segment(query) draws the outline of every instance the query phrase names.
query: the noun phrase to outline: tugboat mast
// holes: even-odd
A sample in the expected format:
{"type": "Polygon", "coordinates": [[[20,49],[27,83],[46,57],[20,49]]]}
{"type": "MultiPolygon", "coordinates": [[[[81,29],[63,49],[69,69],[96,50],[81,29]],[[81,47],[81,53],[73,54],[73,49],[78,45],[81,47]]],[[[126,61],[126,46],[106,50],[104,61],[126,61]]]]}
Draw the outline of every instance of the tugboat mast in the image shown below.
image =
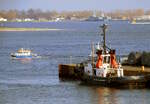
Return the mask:
{"type": "Polygon", "coordinates": [[[104,54],[106,54],[106,35],[105,37],[106,33],[107,26],[108,25],[104,24],[101,26],[103,33],[102,32],[103,40],[103,44],[104,54]]]}

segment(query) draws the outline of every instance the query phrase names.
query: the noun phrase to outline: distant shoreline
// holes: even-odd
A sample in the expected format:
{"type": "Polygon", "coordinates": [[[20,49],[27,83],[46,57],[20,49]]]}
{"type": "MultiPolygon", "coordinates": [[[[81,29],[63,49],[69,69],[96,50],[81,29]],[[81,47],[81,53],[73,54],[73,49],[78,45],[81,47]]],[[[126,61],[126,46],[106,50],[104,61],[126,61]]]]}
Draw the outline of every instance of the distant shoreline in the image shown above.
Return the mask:
{"type": "Polygon", "coordinates": [[[63,30],[65,29],[61,29],[47,28],[18,28],[4,27],[0,27],[0,32],[3,31],[58,31],[63,30]]]}

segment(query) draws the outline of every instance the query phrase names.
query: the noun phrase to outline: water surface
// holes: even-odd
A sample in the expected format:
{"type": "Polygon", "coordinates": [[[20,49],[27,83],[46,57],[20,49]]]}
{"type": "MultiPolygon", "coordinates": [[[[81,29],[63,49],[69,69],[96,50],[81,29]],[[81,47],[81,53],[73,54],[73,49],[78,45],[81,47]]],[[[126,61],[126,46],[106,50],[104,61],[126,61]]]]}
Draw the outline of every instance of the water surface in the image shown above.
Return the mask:
{"type": "MultiPolygon", "coordinates": [[[[150,100],[149,98],[150,94],[150,89],[119,89],[103,87],[93,86],[86,86],[82,85],[78,82],[72,81],[60,81],[58,77],[58,64],[71,63],[75,63],[80,62],[86,59],[88,55],[91,51],[91,42],[97,42],[101,40],[99,32],[100,32],[99,25],[100,27],[101,22],[52,22],[48,23],[42,22],[44,23],[0,23],[0,26],[15,27],[30,27],[47,28],[66,29],[61,31],[40,31],[8,32],[0,32],[0,96],[0,104],[71,104],[134,104],[149,104],[150,100]],[[32,49],[36,53],[42,57],[42,58],[30,60],[10,60],[10,53],[17,51],[17,49],[22,47],[32,49]]],[[[108,22],[109,27],[106,36],[108,45],[113,48],[117,48],[117,53],[122,55],[127,54],[132,51],[150,51],[150,25],[132,25],[127,22],[108,22]]]]}

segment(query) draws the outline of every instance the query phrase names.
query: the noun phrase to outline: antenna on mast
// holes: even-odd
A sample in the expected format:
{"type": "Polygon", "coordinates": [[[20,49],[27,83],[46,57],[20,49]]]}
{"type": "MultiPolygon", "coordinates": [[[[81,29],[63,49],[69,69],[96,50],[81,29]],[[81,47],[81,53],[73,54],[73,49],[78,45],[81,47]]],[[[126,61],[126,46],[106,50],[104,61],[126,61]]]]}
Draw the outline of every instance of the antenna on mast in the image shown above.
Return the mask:
{"type": "Polygon", "coordinates": [[[103,40],[103,44],[104,54],[106,54],[106,34],[107,24],[102,24],[104,25],[100,26],[102,28],[103,34],[102,32],[103,40]]]}

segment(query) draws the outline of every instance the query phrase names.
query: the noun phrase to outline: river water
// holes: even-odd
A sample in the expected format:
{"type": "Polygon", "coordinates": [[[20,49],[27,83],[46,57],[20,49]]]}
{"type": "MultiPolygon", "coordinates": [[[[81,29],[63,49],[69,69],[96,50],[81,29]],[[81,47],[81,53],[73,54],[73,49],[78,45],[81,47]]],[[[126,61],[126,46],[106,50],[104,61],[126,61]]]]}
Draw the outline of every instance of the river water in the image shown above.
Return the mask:
{"type": "MultiPolygon", "coordinates": [[[[23,31],[18,32],[12,31],[4,32],[0,32],[0,96],[0,104],[149,104],[150,102],[149,95],[150,97],[150,89],[133,89],[131,88],[127,89],[111,88],[96,86],[88,86],[82,85],[77,81],[63,81],[59,80],[58,73],[58,64],[73,63],[80,62],[87,59],[87,57],[91,51],[91,41],[96,43],[101,40],[100,33],[99,35],[100,30],[99,26],[104,23],[100,22],[71,22],[54,22],[32,23],[0,23],[0,26],[15,27],[26,27],[49,28],[62,29],[64,30],[52,31],[23,31]],[[21,47],[31,49],[35,53],[36,53],[42,57],[40,58],[29,60],[12,60],[9,53],[17,51],[17,49],[21,47]]],[[[130,24],[126,21],[115,21],[106,23],[109,25],[106,36],[107,40],[107,45],[113,48],[117,49],[117,54],[125,55],[132,51],[150,51],[150,25],[134,25],[130,24]]]]}

